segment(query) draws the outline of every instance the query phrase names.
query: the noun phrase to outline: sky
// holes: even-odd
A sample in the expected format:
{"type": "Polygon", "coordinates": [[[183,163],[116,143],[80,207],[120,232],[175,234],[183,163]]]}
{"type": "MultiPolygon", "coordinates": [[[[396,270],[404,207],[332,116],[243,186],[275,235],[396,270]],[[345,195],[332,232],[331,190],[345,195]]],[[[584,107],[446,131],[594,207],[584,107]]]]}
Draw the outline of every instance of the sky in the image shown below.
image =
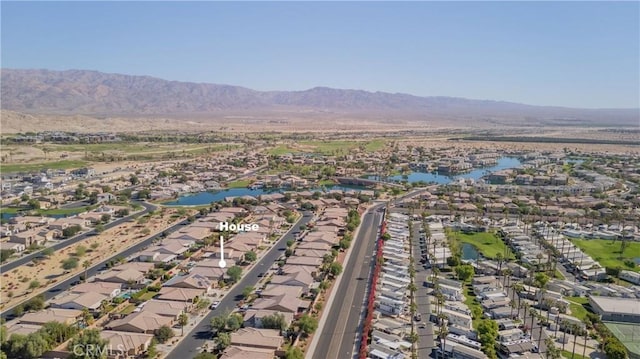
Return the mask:
{"type": "Polygon", "coordinates": [[[318,86],[406,93],[421,96],[447,96],[508,101],[530,104],[590,108],[640,108],[640,2],[239,2],[19,2],[1,1],[1,64],[3,68],[78,69],[157,77],[170,80],[238,85],[258,90],[304,90],[318,86]]]}

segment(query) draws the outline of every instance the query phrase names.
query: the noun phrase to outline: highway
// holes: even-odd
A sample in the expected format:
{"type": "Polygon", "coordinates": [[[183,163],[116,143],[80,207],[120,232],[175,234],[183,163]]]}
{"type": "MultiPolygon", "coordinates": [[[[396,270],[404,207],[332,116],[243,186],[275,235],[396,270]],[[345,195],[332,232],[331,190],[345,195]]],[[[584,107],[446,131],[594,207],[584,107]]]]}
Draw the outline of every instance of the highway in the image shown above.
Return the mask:
{"type": "MultiPolygon", "coordinates": [[[[145,210],[112,221],[104,225],[105,230],[115,227],[132,219],[146,214],[156,209],[157,206],[144,202],[134,201],[134,203],[142,205],[145,210]]],[[[20,266],[31,262],[35,258],[41,256],[40,251],[36,251],[9,262],[0,266],[0,272],[4,273],[12,270],[20,266]]],[[[46,248],[51,248],[55,251],[58,251],[83,240],[96,234],[95,230],[93,229],[65,240],[56,240],[60,242],[46,248]]]]}
{"type": "Polygon", "coordinates": [[[244,288],[248,286],[256,286],[261,277],[258,276],[262,273],[267,272],[283,253],[287,249],[286,242],[289,240],[295,240],[294,232],[298,230],[300,225],[305,225],[314,218],[309,211],[296,223],[292,225],[291,229],[275,243],[273,247],[262,257],[250,271],[246,273],[243,277],[221,300],[217,308],[209,312],[189,333],[185,333],[185,337],[166,357],[166,359],[185,359],[192,358],[199,353],[198,348],[203,346],[207,340],[211,339],[212,335],[209,324],[212,318],[227,311],[231,311],[237,308],[237,304],[244,288]]]}
{"type": "Polygon", "coordinates": [[[350,358],[358,354],[360,333],[362,328],[361,320],[366,308],[366,291],[372,267],[375,263],[374,255],[376,241],[378,237],[379,224],[382,220],[382,213],[378,212],[377,208],[383,208],[383,204],[373,208],[363,217],[358,235],[354,241],[351,249],[353,256],[345,265],[342,275],[342,279],[335,293],[331,293],[335,300],[327,317],[325,324],[315,335],[320,336],[312,358],[324,359],[329,358],[350,358]]]}

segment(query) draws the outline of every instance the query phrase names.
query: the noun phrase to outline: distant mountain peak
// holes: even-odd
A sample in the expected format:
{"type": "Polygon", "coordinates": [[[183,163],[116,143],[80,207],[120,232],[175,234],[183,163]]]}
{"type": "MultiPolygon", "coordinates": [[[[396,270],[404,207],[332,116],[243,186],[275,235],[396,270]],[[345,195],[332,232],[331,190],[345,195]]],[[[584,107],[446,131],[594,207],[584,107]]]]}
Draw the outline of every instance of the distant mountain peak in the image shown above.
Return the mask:
{"type": "Polygon", "coordinates": [[[576,118],[586,124],[599,123],[638,125],[638,109],[590,110],[526,105],[501,101],[479,100],[440,96],[422,97],[399,93],[375,92],[351,89],[336,89],[320,85],[304,91],[257,91],[243,87],[230,85],[169,81],[153,77],[103,73],[98,71],[80,70],[52,71],[47,70],[2,69],[1,76],[2,109],[28,113],[71,115],[77,114],[106,116],[119,115],[185,115],[214,113],[222,111],[258,110],[266,113],[276,109],[336,111],[343,113],[369,113],[396,115],[410,115],[416,118],[436,117],[464,121],[482,118],[523,119],[541,119],[576,118]]]}

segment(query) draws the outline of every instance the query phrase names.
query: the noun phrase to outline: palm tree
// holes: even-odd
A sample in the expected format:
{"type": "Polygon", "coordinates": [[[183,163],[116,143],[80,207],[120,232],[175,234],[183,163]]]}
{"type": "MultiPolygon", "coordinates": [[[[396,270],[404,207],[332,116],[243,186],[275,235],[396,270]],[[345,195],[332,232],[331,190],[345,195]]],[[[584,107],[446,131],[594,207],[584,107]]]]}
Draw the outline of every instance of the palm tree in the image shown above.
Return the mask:
{"type": "Polygon", "coordinates": [[[579,329],[580,329],[576,324],[572,324],[572,333],[574,337],[574,340],[572,352],[571,359],[573,359],[575,355],[575,351],[577,339],[577,334],[579,329]]]}
{"type": "Polygon", "coordinates": [[[88,278],[88,269],[91,265],[91,262],[89,260],[85,260],[83,263],[83,267],[85,271],[84,276],[84,282],[87,282],[88,278]]]}
{"type": "Polygon", "coordinates": [[[445,357],[446,339],[446,338],[448,334],[448,327],[446,324],[445,326],[446,320],[447,319],[443,320],[442,319],[440,330],[440,337],[442,340],[442,344],[441,349],[443,358],[445,357]]]}

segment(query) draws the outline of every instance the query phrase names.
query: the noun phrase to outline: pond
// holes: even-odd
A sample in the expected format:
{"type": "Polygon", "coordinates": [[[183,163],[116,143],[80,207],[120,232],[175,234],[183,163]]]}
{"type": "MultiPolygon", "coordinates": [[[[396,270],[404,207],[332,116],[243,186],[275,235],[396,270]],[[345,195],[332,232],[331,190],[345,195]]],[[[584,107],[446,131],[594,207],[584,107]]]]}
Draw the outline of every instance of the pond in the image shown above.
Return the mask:
{"type": "MultiPolygon", "coordinates": [[[[0,215],[0,219],[4,220],[2,221],[7,221],[14,217],[18,216],[21,213],[1,213],[0,215]]],[[[47,217],[56,218],[64,218],[72,215],[58,214],[46,214],[43,216],[47,217]]]]}
{"type": "MultiPolygon", "coordinates": [[[[233,188],[217,191],[209,191],[183,195],[175,200],[163,203],[164,205],[171,206],[188,206],[207,205],[213,202],[223,201],[225,197],[231,197],[244,196],[246,195],[255,197],[264,194],[283,192],[290,190],[282,188],[270,189],[260,189],[238,188],[233,188]]],[[[352,190],[358,191],[366,189],[364,187],[340,185],[329,185],[316,189],[310,189],[311,192],[318,191],[322,192],[326,191],[335,190],[347,191],[352,190]]]]}
{"type": "MultiPolygon", "coordinates": [[[[445,175],[434,172],[413,172],[409,174],[405,180],[402,175],[398,175],[390,177],[390,180],[395,181],[401,181],[406,180],[410,183],[420,182],[421,181],[427,183],[447,184],[460,178],[477,180],[491,172],[497,171],[510,168],[516,168],[520,166],[521,162],[518,158],[512,157],[503,157],[498,160],[496,165],[472,170],[472,171],[466,173],[462,173],[458,175],[445,175]]],[[[375,179],[375,176],[369,176],[369,178],[375,179]]]]}
{"type": "Polygon", "coordinates": [[[461,246],[462,252],[461,260],[477,260],[480,256],[480,254],[476,248],[476,247],[471,244],[463,242],[461,246]]]}

